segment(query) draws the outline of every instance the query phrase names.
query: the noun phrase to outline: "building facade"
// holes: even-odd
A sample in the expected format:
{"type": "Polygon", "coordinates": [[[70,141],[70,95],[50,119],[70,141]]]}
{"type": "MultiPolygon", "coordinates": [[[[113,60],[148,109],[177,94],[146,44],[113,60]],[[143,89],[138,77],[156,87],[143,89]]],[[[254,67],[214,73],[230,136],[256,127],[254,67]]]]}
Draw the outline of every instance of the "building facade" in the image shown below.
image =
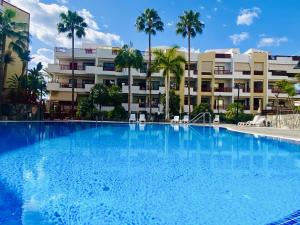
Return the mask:
{"type": "MultiPolygon", "coordinates": [[[[28,24],[24,27],[24,30],[29,32],[30,20],[30,14],[14,5],[2,0],[0,0],[1,5],[0,8],[0,13],[6,11],[4,10],[10,9],[16,12],[16,17],[13,19],[17,22],[28,24]]],[[[9,86],[8,81],[10,77],[16,75],[14,74],[20,75],[22,71],[22,62],[16,53],[12,51],[12,57],[14,58],[14,62],[10,64],[8,64],[7,69],[7,75],[4,84],[4,88],[8,88],[9,86]]],[[[6,42],[5,48],[7,52],[9,49],[9,45],[12,40],[9,37],[6,41],[6,42]]],[[[29,49],[29,39],[27,45],[29,49]]]]}
{"type": "MultiPolygon", "coordinates": [[[[299,60],[299,56],[274,56],[259,50],[251,49],[244,53],[240,53],[239,49],[217,49],[215,50],[208,50],[202,53],[192,53],[191,58],[191,73],[190,88],[192,109],[197,105],[204,102],[209,104],[215,113],[224,113],[228,105],[234,102],[239,102],[244,105],[245,112],[255,114],[260,109],[265,109],[267,105],[274,105],[275,97],[275,92],[273,88],[276,81],[284,79],[293,81],[295,74],[300,73],[300,69],[293,69],[299,60]]],[[[127,110],[128,79],[127,70],[117,71],[114,64],[114,60],[120,48],[85,45],[81,48],[75,49],[75,61],[74,65],[75,73],[75,99],[79,99],[82,96],[88,95],[91,89],[95,83],[102,83],[107,85],[116,84],[121,88],[124,98],[123,107],[127,110]]],[[[71,49],[63,48],[55,48],[54,59],[54,64],[49,64],[47,71],[54,75],[52,81],[48,83],[48,89],[50,92],[50,103],[60,105],[62,110],[70,110],[71,100],[71,70],[72,66],[71,59],[71,49]]],[[[132,70],[132,91],[133,99],[131,108],[133,112],[149,112],[149,101],[148,96],[149,92],[146,77],[148,53],[143,51],[145,66],[142,70],[132,70]]],[[[160,95],[165,93],[165,83],[164,78],[161,72],[152,73],[152,113],[162,112],[162,106],[159,101],[160,95]]],[[[188,90],[187,83],[188,73],[186,65],[184,77],[179,85],[171,79],[170,88],[174,90],[180,97],[181,112],[188,112],[188,90]]],[[[283,93],[278,97],[283,99],[287,97],[287,94],[283,93]]],[[[187,52],[180,51],[178,52],[187,58],[187,52]]],[[[294,97],[300,100],[300,94],[294,97]]]]}

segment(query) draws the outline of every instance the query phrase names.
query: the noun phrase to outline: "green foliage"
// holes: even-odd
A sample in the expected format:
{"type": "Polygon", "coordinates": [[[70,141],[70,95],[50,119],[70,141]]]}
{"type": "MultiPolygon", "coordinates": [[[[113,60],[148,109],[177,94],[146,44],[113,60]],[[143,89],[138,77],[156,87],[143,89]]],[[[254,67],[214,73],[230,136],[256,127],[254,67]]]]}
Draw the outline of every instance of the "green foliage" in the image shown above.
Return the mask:
{"type": "MultiPolygon", "coordinates": [[[[170,115],[172,116],[179,115],[180,111],[180,96],[176,94],[174,90],[170,90],[169,93],[169,102],[170,106],[169,111],[170,109],[170,115]]],[[[165,101],[166,96],[167,95],[163,94],[160,100],[164,107],[164,112],[165,114],[166,103],[166,99],[165,101]]]]}
{"type": "Polygon", "coordinates": [[[232,121],[238,119],[237,117],[236,119],[237,109],[240,115],[244,114],[244,109],[243,105],[242,105],[239,103],[232,103],[230,104],[229,104],[226,110],[225,119],[228,121],[232,121]]]}
{"type": "Polygon", "coordinates": [[[82,119],[88,120],[93,119],[94,115],[94,114],[96,111],[95,107],[94,106],[88,97],[84,97],[80,99],[77,109],[76,116],[82,119]]]}
{"type": "Polygon", "coordinates": [[[146,34],[155,35],[156,35],[157,30],[158,31],[162,32],[164,29],[164,24],[155,9],[151,9],[147,8],[137,19],[135,24],[137,31],[142,32],[143,30],[146,34]]]}
{"type": "Polygon", "coordinates": [[[124,107],[120,106],[115,106],[115,107],[112,111],[108,112],[108,118],[112,120],[122,120],[127,119],[127,115],[128,117],[126,110],[125,111],[124,107]]]}
{"type": "Polygon", "coordinates": [[[120,89],[117,85],[113,85],[109,87],[108,90],[109,104],[116,107],[116,106],[120,106],[122,102],[123,98],[122,100],[121,90],[120,89]]]}
{"type": "Polygon", "coordinates": [[[184,57],[178,54],[177,49],[178,51],[178,46],[175,46],[165,51],[158,49],[153,52],[155,57],[155,61],[153,67],[154,70],[163,70],[163,76],[167,77],[169,79],[171,74],[174,76],[177,83],[180,84],[181,77],[182,77],[184,73],[184,69],[185,59],[184,57]]]}
{"type": "Polygon", "coordinates": [[[212,115],[213,115],[213,111],[211,109],[210,105],[207,103],[201,103],[195,107],[191,115],[193,117],[197,116],[200,113],[208,112],[212,115]]]}
{"type": "Polygon", "coordinates": [[[85,36],[86,35],[85,30],[87,28],[87,24],[82,17],[78,15],[76,11],[74,12],[73,12],[69,10],[68,11],[67,13],[62,13],[60,14],[60,18],[61,22],[57,24],[57,29],[59,33],[67,33],[67,37],[71,39],[72,38],[73,39],[75,34],[78,38],[81,38],[85,36]]]}
{"type": "Polygon", "coordinates": [[[8,83],[10,88],[10,98],[11,102],[18,103],[22,103],[26,104],[31,103],[36,103],[39,99],[40,101],[41,93],[44,97],[48,92],[46,88],[46,83],[43,72],[42,71],[43,67],[41,63],[38,63],[37,66],[30,70],[29,71],[28,76],[24,75],[15,75],[11,77],[8,79],[8,83]]]}
{"type": "Polygon", "coordinates": [[[95,84],[91,91],[90,97],[94,102],[94,103],[99,105],[101,110],[101,106],[106,105],[107,105],[109,101],[109,97],[108,90],[107,86],[106,86],[102,84],[95,84]]]}
{"type": "Polygon", "coordinates": [[[191,10],[189,11],[185,11],[183,15],[179,17],[180,21],[177,23],[176,28],[176,33],[179,34],[180,34],[185,38],[186,36],[191,37],[195,37],[197,33],[201,34],[205,25],[202,23],[200,21],[199,16],[200,18],[200,14],[199,12],[195,12],[191,10]]]}
{"type": "Polygon", "coordinates": [[[116,66],[118,70],[125,68],[134,68],[139,69],[143,67],[144,60],[143,59],[142,53],[139,50],[135,49],[132,48],[132,44],[131,46],[125,44],[119,52],[114,61],[116,66]]]}

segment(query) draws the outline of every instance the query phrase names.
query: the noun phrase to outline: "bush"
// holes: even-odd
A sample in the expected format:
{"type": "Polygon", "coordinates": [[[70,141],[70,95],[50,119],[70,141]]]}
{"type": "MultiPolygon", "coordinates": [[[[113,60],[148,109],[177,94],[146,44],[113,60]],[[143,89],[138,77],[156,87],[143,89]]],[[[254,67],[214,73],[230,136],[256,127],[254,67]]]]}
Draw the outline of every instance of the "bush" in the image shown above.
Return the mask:
{"type": "Polygon", "coordinates": [[[192,113],[191,112],[192,117],[194,117],[198,115],[200,113],[209,112],[213,117],[213,111],[211,109],[210,105],[207,103],[201,103],[195,107],[192,113]]]}
{"type": "Polygon", "coordinates": [[[127,119],[128,114],[127,113],[125,109],[123,108],[125,107],[120,106],[116,106],[112,111],[108,112],[108,118],[112,120],[122,120],[127,119]]]}

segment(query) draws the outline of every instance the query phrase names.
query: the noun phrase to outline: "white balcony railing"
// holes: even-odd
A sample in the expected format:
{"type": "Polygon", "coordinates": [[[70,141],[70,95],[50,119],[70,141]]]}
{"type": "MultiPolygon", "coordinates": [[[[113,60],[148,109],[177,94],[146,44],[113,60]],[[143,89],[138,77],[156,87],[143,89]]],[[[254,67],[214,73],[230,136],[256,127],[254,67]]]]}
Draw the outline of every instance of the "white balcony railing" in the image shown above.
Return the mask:
{"type": "MultiPolygon", "coordinates": [[[[133,86],[135,85],[131,86],[131,90],[132,94],[148,94],[149,92],[150,91],[145,89],[138,86],[133,86]]],[[[160,92],[160,94],[164,94],[165,90],[165,87],[159,87],[159,89],[157,90],[152,90],[151,94],[158,95],[160,92]]],[[[122,93],[128,93],[128,85],[122,85],[122,93]]]]}
{"type": "MultiPolygon", "coordinates": [[[[138,112],[145,111],[149,113],[150,111],[149,107],[146,105],[143,106],[137,103],[132,103],[131,106],[131,111],[136,112],[138,112]]],[[[163,111],[163,105],[159,104],[158,103],[158,107],[152,107],[152,113],[164,112],[163,111]]],[[[128,111],[128,103],[122,103],[122,106],[126,109],[124,110],[128,111]]]]}
{"type": "MultiPolygon", "coordinates": [[[[196,96],[197,95],[197,91],[194,90],[194,88],[190,88],[190,93],[191,95],[195,95],[196,96]]],[[[185,95],[188,95],[188,87],[185,87],[184,92],[185,95]]]]}
{"type": "MultiPolygon", "coordinates": [[[[97,51],[96,49],[88,48],[84,49],[80,48],[75,48],[74,50],[74,54],[76,58],[87,58],[91,59],[96,57],[96,53],[97,51]]],[[[56,47],[54,52],[56,57],[59,58],[71,58],[72,56],[72,49],[68,48],[58,47],[56,47]]]]}
{"type": "MultiPolygon", "coordinates": [[[[47,90],[50,91],[54,91],[71,92],[72,90],[71,85],[58,83],[59,82],[49,82],[47,85],[47,90]]],[[[93,84],[85,84],[85,85],[78,87],[80,86],[75,87],[74,90],[76,92],[84,93],[86,92],[90,92],[92,87],[95,85],[93,84]]]]}

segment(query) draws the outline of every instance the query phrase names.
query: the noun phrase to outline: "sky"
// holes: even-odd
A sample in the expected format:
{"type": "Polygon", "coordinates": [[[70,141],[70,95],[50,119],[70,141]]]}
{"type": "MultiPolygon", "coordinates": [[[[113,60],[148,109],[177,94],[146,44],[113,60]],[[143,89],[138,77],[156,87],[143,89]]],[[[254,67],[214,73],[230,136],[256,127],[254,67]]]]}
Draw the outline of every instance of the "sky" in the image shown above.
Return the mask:
{"type": "Polygon", "coordinates": [[[76,40],[76,46],[80,47],[83,42],[105,45],[121,46],[126,43],[132,42],[135,48],[145,50],[148,44],[147,35],[137,32],[134,25],[137,17],[147,8],[153,8],[157,10],[164,23],[164,32],[158,33],[153,39],[153,46],[164,46],[177,45],[183,48],[187,48],[187,40],[176,34],[176,25],[178,18],[186,10],[192,10],[200,12],[200,19],[205,25],[203,32],[192,39],[191,46],[193,50],[202,52],[207,49],[228,48],[240,48],[242,52],[250,48],[256,48],[280,55],[300,55],[300,47],[299,43],[300,31],[299,27],[300,17],[299,9],[300,5],[300,0],[83,0],[6,0],[9,2],[31,13],[30,31],[31,35],[31,53],[33,57],[32,64],[42,61],[45,65],[53,62],[53,50],[55,46],[64,47],[70,47],[71,41],[63,35],[57,33],[56,26],[59,21],[59,14],[68,10],[77,11],[89,25],[84,40],[76,40]]]}

